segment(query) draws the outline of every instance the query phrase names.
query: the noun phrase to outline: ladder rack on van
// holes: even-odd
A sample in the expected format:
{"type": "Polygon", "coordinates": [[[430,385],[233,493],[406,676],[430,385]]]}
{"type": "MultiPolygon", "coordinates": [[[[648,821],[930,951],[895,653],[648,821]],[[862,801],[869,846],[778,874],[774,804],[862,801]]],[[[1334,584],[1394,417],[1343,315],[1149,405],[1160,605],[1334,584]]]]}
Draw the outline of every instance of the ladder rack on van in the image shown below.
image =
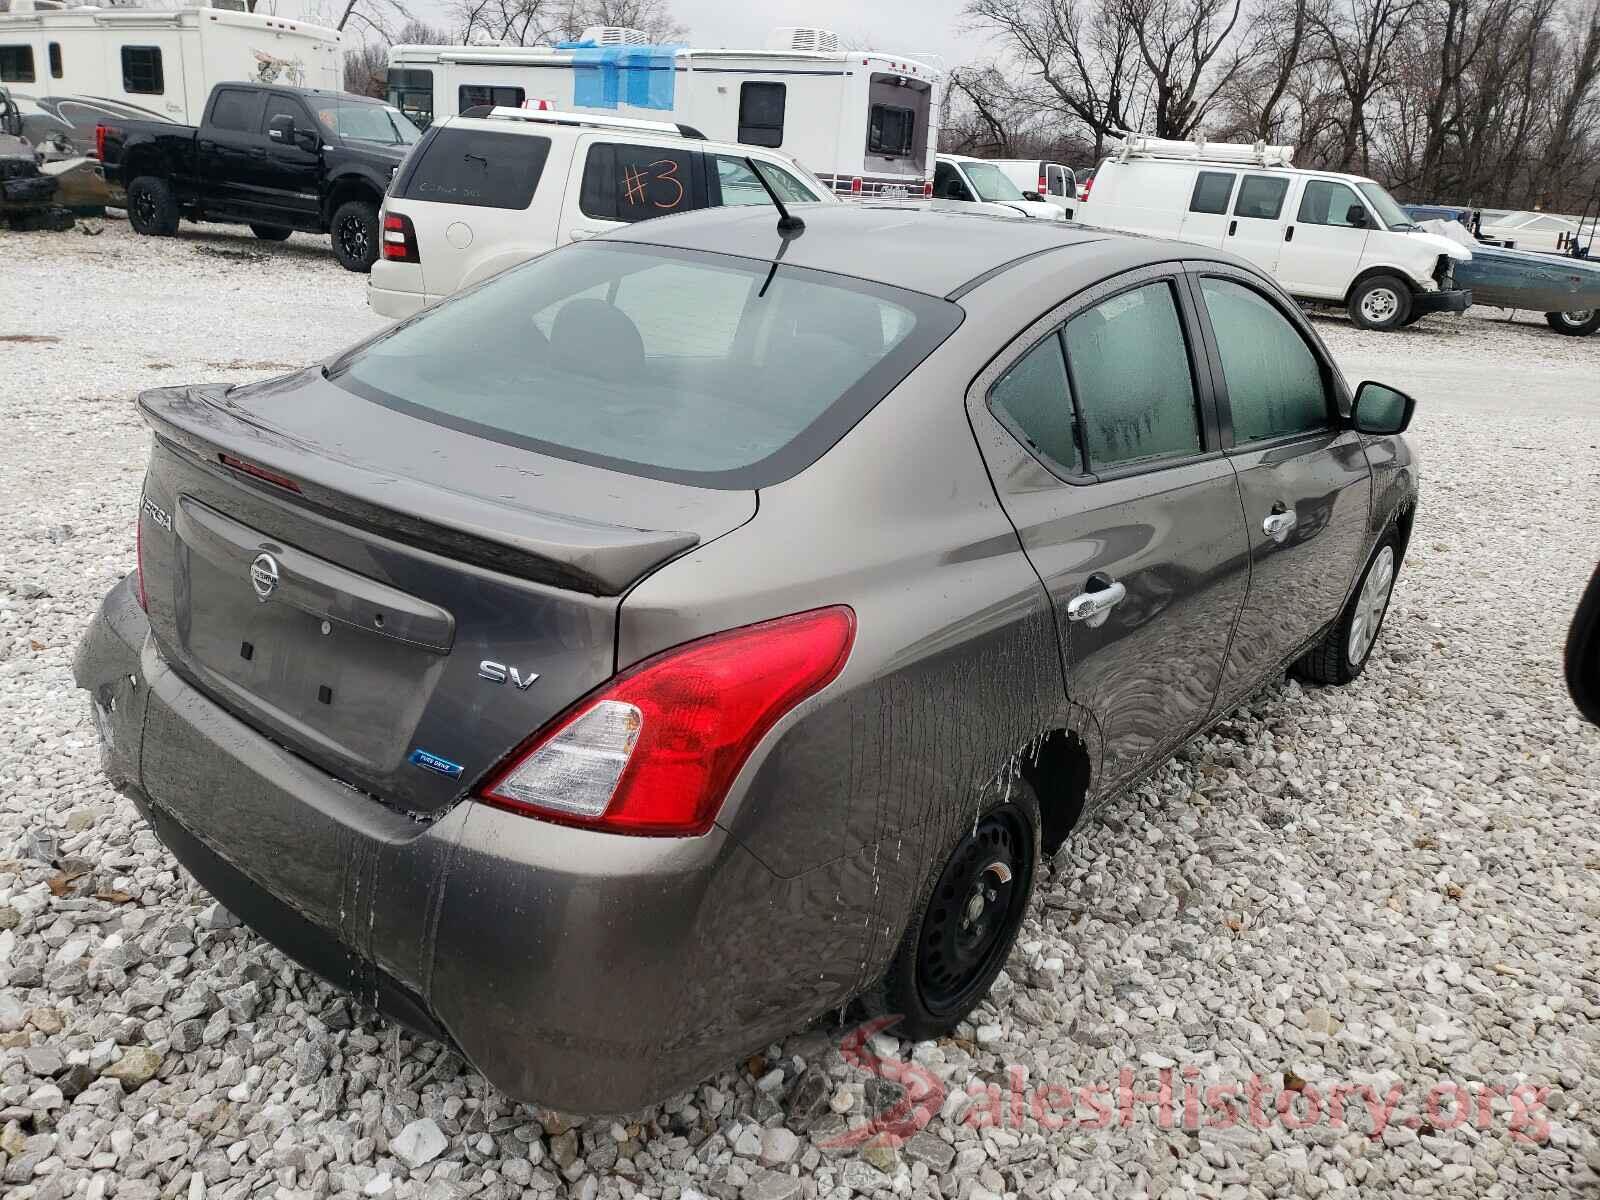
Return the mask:
{"type": "Polygon", "coordinates": [[[1120,134],[1122,141],[1114,148],[1113,155],[1118,161],[1126,162],[1133,158],[1154,158],[1256,165],[1262,167],[1291,166],[1295,147],[1288,145],[1270,145],[1261,140],[1252,144],[1238,143],[1212,143],[1201,137],[1190,141],[1154,138],[1128,131],[1113,131],[1120,134]]]}

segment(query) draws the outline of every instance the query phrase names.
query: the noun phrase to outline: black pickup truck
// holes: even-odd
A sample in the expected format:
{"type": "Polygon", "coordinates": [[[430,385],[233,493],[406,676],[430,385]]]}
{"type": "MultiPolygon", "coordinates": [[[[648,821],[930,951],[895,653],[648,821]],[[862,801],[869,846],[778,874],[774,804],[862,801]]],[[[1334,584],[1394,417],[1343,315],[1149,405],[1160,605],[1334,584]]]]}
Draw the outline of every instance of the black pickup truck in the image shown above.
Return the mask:
{"type": "Polygon", "coordinates": [[[126,188],[129,222],[141,235],[172,236],[182,219],[245,223],[261,239],[279,241],[296,231],[331,235],[334,254],[346,269],[366,273],[379,253],[378,209],[389,180],[421,133],[394,106],[348,93],[270,85],[225,82],[213,88],[199,128],[162,121],[118,121],[97,127],[97,149],[108,179],[126,188]]]}

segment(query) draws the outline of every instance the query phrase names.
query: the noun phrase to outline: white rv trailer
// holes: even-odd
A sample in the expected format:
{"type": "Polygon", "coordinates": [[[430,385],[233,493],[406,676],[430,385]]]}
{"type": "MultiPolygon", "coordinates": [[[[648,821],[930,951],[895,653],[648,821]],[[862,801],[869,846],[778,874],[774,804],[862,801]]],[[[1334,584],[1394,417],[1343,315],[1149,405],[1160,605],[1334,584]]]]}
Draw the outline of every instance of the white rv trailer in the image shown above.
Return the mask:
{"type": "Polygon", "coordinates": [[[696,49],[645,44],[645,35],[633,30],[595,27],[577,43],[558,47],[396,45],[388,57],[388,100],[419,126],[480,106],[541,108],[675,122],[693,127],[710,139],[782,149],[843,196],[923,197],[931,194],[943,73],[938,68],[902,55],[839,49],[836,36],[822,29],[777,29],[762,50],[696,49]]]}
{"type": "Polygon", "coordinates": [[[81,147],[93,146],[95,125],[109,118],[165,119],[184,124],[198,123],[213,84],[225,81],[277,82],[299,86],[340,89],[343,63],[339,32],[310,23],[244,12],[244,0],[216,0],[222,7],[174,6],[164,8],[114,4],[101,7],[67,7],[59,0],[0,0],[0,83],[69,127],[68,136],[81,147]]]}

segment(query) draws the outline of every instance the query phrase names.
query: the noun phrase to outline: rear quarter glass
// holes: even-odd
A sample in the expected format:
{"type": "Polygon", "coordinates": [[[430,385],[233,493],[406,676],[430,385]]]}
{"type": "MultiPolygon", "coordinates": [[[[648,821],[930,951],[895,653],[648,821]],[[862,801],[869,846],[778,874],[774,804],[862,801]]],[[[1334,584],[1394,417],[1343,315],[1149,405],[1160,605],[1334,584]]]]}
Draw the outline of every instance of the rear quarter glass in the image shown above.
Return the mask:
{"type": "Polygon", "coordinates": [[[551,145],[549,137],[504,133],[460,127],[438,128],[416,152],[417,158],[397,191],[397,198],[507,209],[522,209],[528,206],[538,186],[551,145]]]}
{"type": "Polygon", "coordinates": [[[786,480],[822,455],[959,325],[964,312],[949,301],[869,282],[761,260],[633,243],[598,242],[572,246],[526,263],[421,314],[347,353],[327,368],[332,382],[374,403],[483,438],[618,471],[707,487],[747,490],[786,480]]]}

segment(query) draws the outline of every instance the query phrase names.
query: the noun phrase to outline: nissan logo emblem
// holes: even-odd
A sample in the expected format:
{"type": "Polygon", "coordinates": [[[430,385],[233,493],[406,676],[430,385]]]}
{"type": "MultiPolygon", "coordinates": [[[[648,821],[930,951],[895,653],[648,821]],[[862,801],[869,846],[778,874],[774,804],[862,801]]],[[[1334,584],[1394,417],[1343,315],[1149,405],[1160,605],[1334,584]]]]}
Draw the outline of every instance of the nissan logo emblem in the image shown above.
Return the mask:
{"type": "Polygon", "coordinates": [[[280,580],[279,564],[271,554],[263,552],[254,559],[250,567],[250,582],[259,600],[264,601],[268,600],[277,588],[280,580]]]}

